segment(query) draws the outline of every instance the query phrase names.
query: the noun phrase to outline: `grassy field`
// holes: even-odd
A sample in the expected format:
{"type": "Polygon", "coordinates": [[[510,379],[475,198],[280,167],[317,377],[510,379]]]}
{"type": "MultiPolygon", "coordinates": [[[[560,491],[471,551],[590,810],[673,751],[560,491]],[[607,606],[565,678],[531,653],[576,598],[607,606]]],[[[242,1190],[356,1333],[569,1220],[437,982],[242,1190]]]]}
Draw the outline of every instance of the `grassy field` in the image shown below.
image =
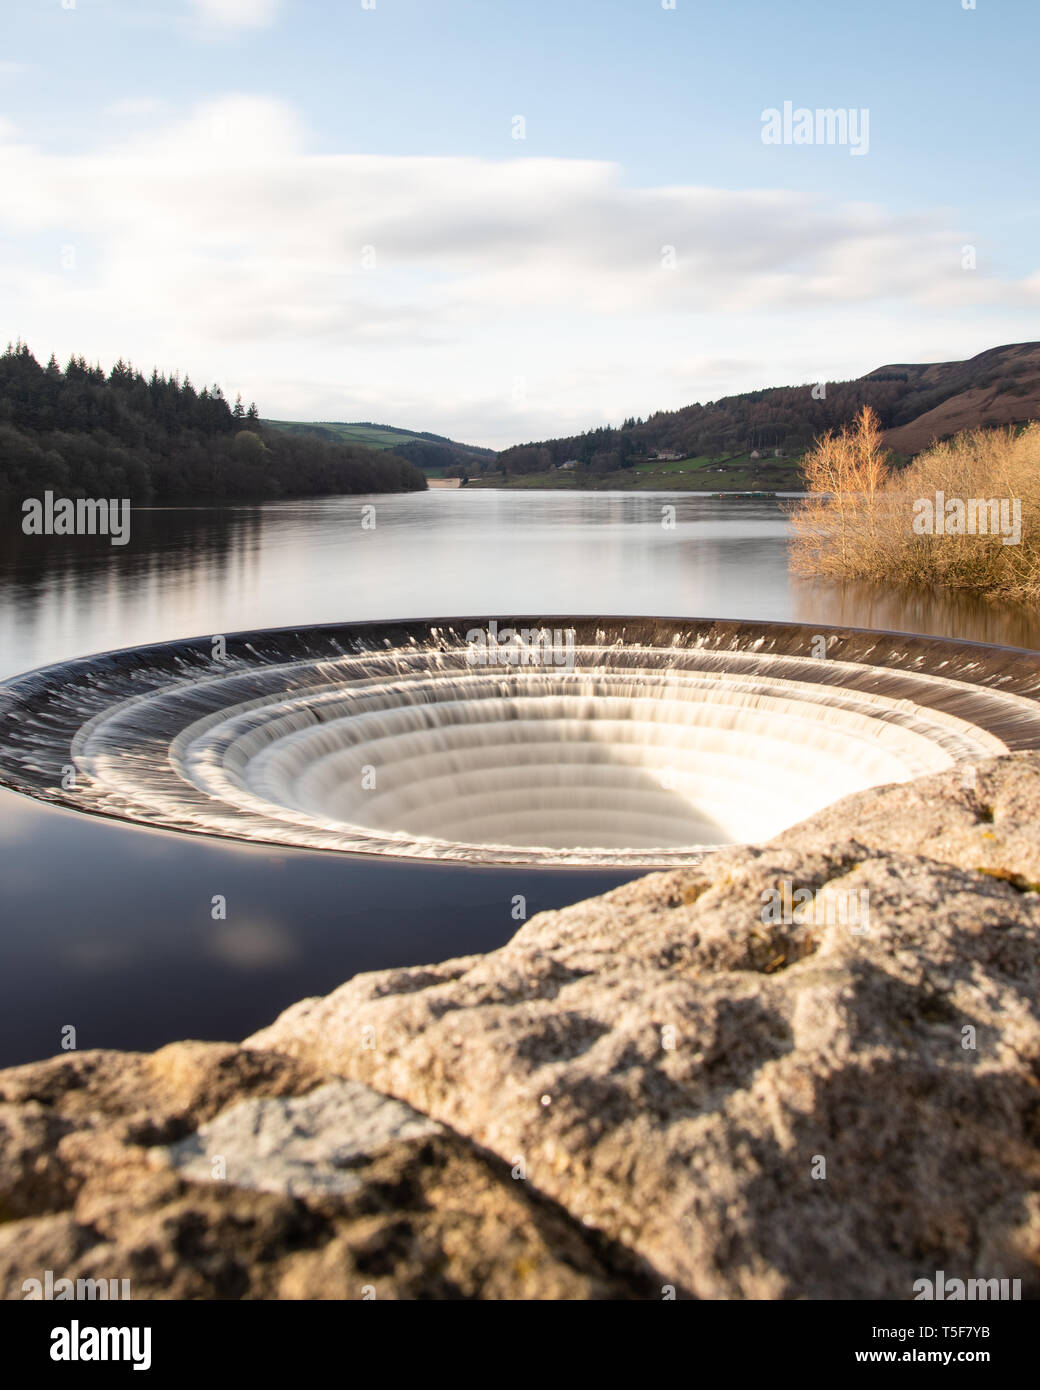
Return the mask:
{"type": "Polygon", "coordinates": [[[722,492],[743,491],[793,491],[801,488],[799,460],[790,458],[752,460],[748,454],[723,459],[699,457],[676,460],[645,460],[630,468],[581,481],[573,471],[553,470],[546,473],[512,476],[505,481],[499,473],[472,479],[470,485],[490,487],[608,490],[680,490],[722,492]]]}

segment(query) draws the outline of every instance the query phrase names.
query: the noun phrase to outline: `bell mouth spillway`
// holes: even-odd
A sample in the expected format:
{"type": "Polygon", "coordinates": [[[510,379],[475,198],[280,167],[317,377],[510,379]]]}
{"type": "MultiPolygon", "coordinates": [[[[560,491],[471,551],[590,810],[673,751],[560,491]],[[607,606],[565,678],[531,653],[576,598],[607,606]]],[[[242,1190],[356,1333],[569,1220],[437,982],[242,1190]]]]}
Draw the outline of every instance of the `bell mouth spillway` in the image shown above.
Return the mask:
{"type": "Polygon", "coordinates": [[[1040,680],[1036,653],[932,638],[786,624],[630,618],[513,618],[491,619],[467,618],[267,630],[106,653],[19,676],[0,687],[0,785],[82,811],[174,830],[304,848],[474,862],[668,866],[726,844],[760,842],[853,792],[1040,745],[1040,680]],[[546,636],[543,644],[506,641],[508,632],[546,636]]]}

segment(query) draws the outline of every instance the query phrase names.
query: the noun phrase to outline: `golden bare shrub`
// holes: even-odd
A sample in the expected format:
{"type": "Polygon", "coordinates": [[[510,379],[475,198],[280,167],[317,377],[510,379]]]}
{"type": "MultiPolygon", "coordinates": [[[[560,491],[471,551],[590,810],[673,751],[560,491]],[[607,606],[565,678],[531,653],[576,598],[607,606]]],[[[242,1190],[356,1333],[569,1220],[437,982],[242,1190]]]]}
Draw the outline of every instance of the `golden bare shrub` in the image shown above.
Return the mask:
{"type": "Polygon", "coordinates": [[[854,426],[821,438],[802,464],[808,490],[813,494],[792,507],[792,567],[798,574],[922,585],[940,585],[1016,599],[1035,598],[1040,592],[1040,422],[1027,427],[969,431],[933,446],[902,470],[891,467],[883,450],[877,418],[865,407],[854,426]]]}

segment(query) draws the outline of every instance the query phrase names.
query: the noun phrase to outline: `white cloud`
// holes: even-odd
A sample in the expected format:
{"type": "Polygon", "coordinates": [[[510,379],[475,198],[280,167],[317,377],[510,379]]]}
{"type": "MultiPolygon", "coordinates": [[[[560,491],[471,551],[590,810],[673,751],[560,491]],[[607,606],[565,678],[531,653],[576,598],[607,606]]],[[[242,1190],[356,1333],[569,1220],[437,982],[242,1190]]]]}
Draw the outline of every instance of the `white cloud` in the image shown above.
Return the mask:
{"type": "Polygon", "coordinates": [[[194,17],[206,25],[229,30],[243,28],[263,28],[273,23],[280,5],[280,0],[188,0],[194,17]]]}
{"type": "Polygon", "coordinates": [[[104,108],[104,115],[119,118],[137,118],[156,114],[164,109],[165,103],[159,99],[146,97],[140,98],[127,97],[115,100],[107,104],[104,108]]]}
{"type": "Polygon", "coordinates": [[[849,375],[910,352],[906,323],[935,337],[938,318],[988,304],[1009,319],[1040,297],[1037,280],[1008,284],[960,269],[962,237],[938,218],[909,219],[866,204],[843,205],[785,190],[736,191],[695,186],[630,188],[616,165],[583,160],[442,158],[312,154],[293,110],[275,100],[233,95],[87,155],[61,156],[0,141],[0,231],[24,239],[24,258],[0,278],[9,324],[34,345],[180,367],[256,398],[267,413],[328,418],[372,418],[474,436],[473,442],[506,442],[782,381],[849,375]],[[58,246],[77,244],[74,272],[58,267],[58,246]],[[56,245],[52,265],[40,256],[49,235],[56,245]]]}

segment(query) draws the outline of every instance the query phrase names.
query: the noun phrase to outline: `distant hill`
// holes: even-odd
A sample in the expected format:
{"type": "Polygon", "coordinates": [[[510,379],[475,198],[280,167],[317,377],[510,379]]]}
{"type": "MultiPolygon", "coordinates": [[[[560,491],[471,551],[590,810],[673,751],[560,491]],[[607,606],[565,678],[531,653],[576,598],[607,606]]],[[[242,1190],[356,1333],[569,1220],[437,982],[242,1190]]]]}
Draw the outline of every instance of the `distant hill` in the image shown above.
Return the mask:
{"type": "Polygon", "coordinates": [[[683,460],[719,460],[751,456],[753,450],[767,456],[779,448],[787,459],[804,453],[818,435],[851,422],[862,405],[871,404],[880,416],[888,447],[902,456],[915,455],[934,441],[971,427],[1024,423],[1040,417],[1040,343],[1034,342],[992,348],[966,361],[926,364],[888,364],[854,380],[767,388],[626,421],[620,428],[600,427],[575,436],[516,446],[499,454],[496,466],[515,476],[552,472],[571,460],[573,485],[591,485],[612,474],[623,487],[625,472],[661,455],[683,460]]]}
{"type": "Polygon", "coordinates": [[[393,450],[394,454],[407,460],[425,472],[441,475],[446,469],[459,467],[467,473],[475,474],[485,470],[496,457],[495,451],[477,446],[468,446],[431,432],[413,431],[371,422],[301,422],[264,420],[268,427],[294,434],[312,434],[330,441],[393,450]]]}

